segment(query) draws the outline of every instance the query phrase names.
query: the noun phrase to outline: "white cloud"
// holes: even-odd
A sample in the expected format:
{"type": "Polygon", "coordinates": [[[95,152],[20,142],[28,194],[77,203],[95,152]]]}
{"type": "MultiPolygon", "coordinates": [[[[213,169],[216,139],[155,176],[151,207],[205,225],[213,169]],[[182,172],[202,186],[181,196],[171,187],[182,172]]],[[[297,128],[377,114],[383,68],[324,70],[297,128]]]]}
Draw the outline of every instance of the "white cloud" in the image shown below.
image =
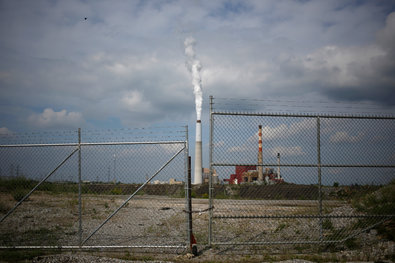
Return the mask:
{"type": "MultiPolygon", "coordinates": [[[[307,118],[299,121],[294,122],[290,124],[281,124],[273,127],[267,126],[262,127],[262,140],[265,141],[288,139],[293,136],[308,136],[312,132],[316,133],[316,128],[315,119],[311,119],[307,118]]],[[[255,151],[256,149],[251,147],[251,145],[258,145],[258,139],[259,141],[258,131],[251,136],[250,136],[244,144],[240,145],[233,146],[228,148],[228,152],[246,152],[255,151]]],[[[277,147],[267,150],[274,154],[280,153],[284,152],[290,155],[300,155],[305,154],[300,146],[295,146],[291,147],[277,147]]]]}
{"type": "Polygon", "coordinates": [[[68,112],[64,110],[57,112],[50,108],[46,108],[41,114],[35,114],[31,115],[28,119],[28,123],[32,126],[38,128],[76,128],[81,126],[85,124],[85,121],[81,113],[77,112],[68,112]]]}
{"type": "Polygon", "coordinates": [[[359,142],[364,138],[364,134],[361,132],[354,136],[348,134],[347,132],[343,131],[338,131],[330,137],[330,142],[337,143],[354,143],[359,142]]]}
{"type": "MultiPolygon", "coordinates": [[[[219,141],[215,143],[213,143],[213,147],[216,148],[223,147],[225,144],[225,142],[221,140],[222,141],[219,141]]],[[[208,143],[207,145],[209,145],[208,143]]]]}
{"type": "Polygon", "coordinates": [[[387,54],[377,46],[371,45],[372,46],[356,47],[325,46],[309,54],[301,61],[301,65],[303,65],[307,72],[305,73],[309,74],[318,81],[324,81],[332,87],[337,87],[340,89],[344,87],[356,86],[361,85],[361,77],[358,70],[362,70],[364,74],[369,76],[373,75],[375,70],[371,62],[375,57],[379,57],[387,54]]]}
{"type": "Polygon", "coordinates": [[[97,54],[92,57],[92,62],[100,63],[104,63],[104,68],[111,73],[116,75],[120,77],[129,77],[136,76],[136,73],[144,72],[145,71],[149,71],[156,68],[159,61],[155,54],[149,54],[141,56],[134,56],[118,57],[120,56],[113,57],[108,55],[103,57],[103,54],[97,54]]]}
{"type": "Polygon", "coordinates": [[[11,131],[6,127],[1,127],[0,130],[0,135],[6,135],[11,134],[11,131]]]}
{"type": "Polygon", "coordinates": [[[338,175],[342,173],[344,173],[344,169],[342,168],[329,168],[328,171],[329,174],[338,175]]]}
{"type": "Polygon", "coordinates": [[[152,106],[150,102],[146,99],[140,91],[136,90],[133,90],[129,92],[125,94],[125,95],[121,100],[122,103],[125,109],[131,112],[142,112],[152,110],[152,106]]]}
{"type": "Polygon", "coordinates": [[[242,145],[240,146],[234,146],[230,147],[227,151],[231,153],[236,153],[234,152],[238,153],[242,152],[251,151],[251,147],[249,147],[246,145],[242,145]]]}
{"type": "Polygon", "coordinates": [[[302,148],[301,146],[295,146],[287,147],[283,146],[277,146],[279,147],[274,147],[268,151],[271,152],[271,155],[276,156],[278,152],[279,153],[283,156],[297,156],[304,155],[305,153],[302,148]]]}
{"type": "MultiPolygon", "coordinates": [[[[282,138],[288,138],[292,136],[309,133],[310,132],[315,131],[316,127],[315,120],[311,118],[307,118],[300,121],[294,122],[290,124],[281,124],[273,127],[267,126],[262,127],[262,140],[272,140],[282,138]]],[[[257,132],[247,140],[250,142],[258,142],[258,132],[257,132]]]]}
{"type": "Polygon", "coordinates": [[[281,124],[281,125],[274,127],[272,127],[266,126],[262,128],[262,139],[265,140],[269,140],[278,138],[285,137],[288,135],[288,125],[284,124],[281,124]]]}
{"type": "Polygon", "coordinates": [[[390,53],[394,52],[395,42],[395,11],[387,16],[386,23],[385,27],[378,32],[377,38],[378,42],[384,49],[389,51],[390,53]]]}

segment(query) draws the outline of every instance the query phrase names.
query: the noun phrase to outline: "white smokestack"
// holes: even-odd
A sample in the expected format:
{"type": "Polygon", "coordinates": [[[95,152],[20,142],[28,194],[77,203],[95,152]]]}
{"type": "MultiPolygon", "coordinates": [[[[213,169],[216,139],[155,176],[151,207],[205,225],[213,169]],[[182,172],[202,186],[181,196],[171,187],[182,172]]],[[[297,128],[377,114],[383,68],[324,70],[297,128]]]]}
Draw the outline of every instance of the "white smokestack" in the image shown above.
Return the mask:
{"type": "Polygon", "coordinates": [[[196,130],[195,160],[194,179],[194,184],[202,184],[202,130],[201,123],[202,101],[202,88],[201,77],[200,72],[202,67],[200,61],[196,59],[194,48],[196,42],[194,38],[189,37],[184,40],[185,54],[187,58],[186,64],[187,69],[191,72],[192,76],[192,83],[194,91],[196,112],[197,117],[196,130]]]}
{"type": "Polygon", "coordinates": [[[196,41],[194,38],[190,37],[189,37],[184,40],[185,51],[185,55],[187,56],[186,65],[187,69],[191,72],[192,76],[192,84],[194,89],[195,101],[196,112],[197,116],[197,120],[201,120],[202,102],[202,88],[201,77],[200,72],[202,67],[200,61],[196,59],[194,48],[196,41]]]}
{"type": "Polygon", "coordinates": [[[194,179],[194,183],[195,185],[200,184],[202,184],[202,139],[201,132],[202,130],[201,125],[201,121],[199,120],[197,120],[196,127],[196,135],[195,154],[195,160],[194,179]]]}

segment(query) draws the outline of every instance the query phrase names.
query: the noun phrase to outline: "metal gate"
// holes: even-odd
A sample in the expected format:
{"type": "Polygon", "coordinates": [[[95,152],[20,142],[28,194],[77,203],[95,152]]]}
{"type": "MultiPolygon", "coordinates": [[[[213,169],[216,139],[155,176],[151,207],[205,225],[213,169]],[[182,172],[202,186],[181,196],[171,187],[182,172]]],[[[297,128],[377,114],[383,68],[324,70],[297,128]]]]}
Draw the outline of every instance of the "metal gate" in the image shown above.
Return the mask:
{"type": "Polygon", "coordinates": [[[0,210],[0,248],[124,248],[128,247],[149,248],[185,248],[189,246],[189,221],[185,211],[189,211],[187,198],[190,187],[188,183],[188,127],[159,127],[151,129],[136,129],[89,131],[53,132],[1,134],[0,157],[0,193],[1,197],[0,210]]]}
{"type": "MultiPolygon", "coordinates": [[[[395,186],[395,118],[391,116],[300,114],[274,113],[261,113],[250,110],[239,112],[234,110],[241,100],[215,100],[210,97],[210,165],[211,173],[209,199],[211,209],[209,217],[209,245],[327,244],[335,244],[349,242],[357,243],[364,238],[368,230],[381,226],[393,225],[395,206],[394,194],[395,186]]],[[[243,101],[244,105],[250,106],[258,101],[243,101]]]]}

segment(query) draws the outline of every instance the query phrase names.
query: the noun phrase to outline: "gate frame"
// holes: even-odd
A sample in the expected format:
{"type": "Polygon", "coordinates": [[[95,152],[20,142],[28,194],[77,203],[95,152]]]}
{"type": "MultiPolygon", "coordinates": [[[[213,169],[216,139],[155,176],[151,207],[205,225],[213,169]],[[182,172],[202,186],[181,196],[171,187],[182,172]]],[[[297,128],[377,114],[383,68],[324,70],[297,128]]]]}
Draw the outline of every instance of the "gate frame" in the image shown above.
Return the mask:
{"type": "Polygon", "coordinates": [[[60,245],[52,246],[48,245],[26,246],[0,246],[0,249],[100,249],[104,248],[113,249],[138,248],[173,248],[177,249],[182,248],[192,250],[192,220],[189,220],[189,214],[191,214],[190,202],[191,182],[190,165],[188,161],[189,152],[188,133],[188,125],[184,126],[185,132],[185,140],[181,141],[162,141],[130,142],[114,142],[92,143],[81,143],[81,128],[78,128],[78,143],[65,143],[43,144],[20,144],[0,145],[0,148],[15,148],[38,147],[63,147],[67,146],[76,148],[62,161],[38,183],[10,210],[0,219],[0,224],[20,206],[36,189],[50,177],[72,157],[78,151],[78,204],[79,224],[78,229],[79,241],[79,245],[60,245]],[[179,150],[130,196],[98,227],[84,240],[82,238],[82,183],[81,169],[82,165],[81,160],[81,151],[83,146],[124,145],[147,145],[149,144],[179,144],[183,147],[179,150]],[[88,246],[83,244],[88,240],[106,223],[121,209],[146,185],[182,152],[184,152],[185,205],[185,210],[182,211],[186,213],[186,239],[184,245],[94,245],[88,246]]]}
{"type": "Polygon", "coordinates": [[[395,168],[395,165],[357,165],[349,164],[341,165],[321,164],[321,130],[320,125],[321,119],[370,119],[395,120],[395,116],[371,116],[349,115],[303,114],[258,113],[214,111],[213,104],[214,96],[210,96],[209,108],[210,106],[209,157],[210,172],[209,183],[209,211],[208,234],[208,244],[211,248],[212,245],[264,245],[287,244],[326,244],[341,243],[377,226],[391,218],[395,218],[395,215],[356,215],[352,216],[322,215],[322,193],[321,170],[322,167],[352,168],[356,167],[361,168],[395,168]],[[317,167],[318,187],[319,211],[318,215],[300,215],[288,216],[284,215],[274,216],[213,216],[214,201],[213,192],[213,167],[218,166],[236,166],[234,165],[257,166],[301,167],[317,167]],[[217,163],[213,163],[213,150],[214,146],[213,141],[214,119],[214,115],[231,116],[248,116],[271,117],[282,117],[287,118],[291,117],[302,118],[316,118],[317,140],[317,164],[271,164],[269,163],[260,165],[256,163],[243,164],[217,163]],[[235,218],[239,219],[256,218],[274,219],[285,218],[319,218],[319,240],[309,241],[279,241],[257,242],[213,242],[212,222],[214,218],[235,218]],[[352,234],[345,238],[340,240],[323,240],[323,218],[385,218],[378,222],[356,233],[352,234]]]}

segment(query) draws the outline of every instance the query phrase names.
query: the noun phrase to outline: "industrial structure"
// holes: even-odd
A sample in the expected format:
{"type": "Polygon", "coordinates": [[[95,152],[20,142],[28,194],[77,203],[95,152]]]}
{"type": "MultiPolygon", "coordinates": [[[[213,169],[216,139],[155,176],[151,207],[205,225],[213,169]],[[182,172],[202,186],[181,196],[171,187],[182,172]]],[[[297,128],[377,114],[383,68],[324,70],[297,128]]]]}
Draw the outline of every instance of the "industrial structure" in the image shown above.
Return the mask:
{"type": "Polygon", "coordinates": [[[258,136],[259,140],[258,141],[258,179],[259,181],[263,181],[263,161],[262,144],[262,125],[259,125],[258,130],[258,136]]]}
{"type": "Polygon", "coordinates": [[[265,168],[265,170],[262,176],[263,180],[259,180],[259,168],[257,171],[257,166],[247,166],[239,165],[235,167],[235,174],[231,174],[229,179],[224,179],[224,182],[228,182],[226,183],[231,184],[255,183],[276,184],[284,182],[284,179],[276,173],[275,173],[273,168],[265,168]]]}
{"type": "Polygon", "coordinates": [[[235,174],[231,174],[229,179],[224,179],[224,182],[231,184],[253,183],[262,184],[276,184],[284,182],[284,181],[280,173],[280,153],[277,154],[278,163],[277,172],[276,174],[273,168],[267,168],[263,169],[263,162],[262,139],[262,125],[259,125],[258,128],[258,166],[250,165],[237,165],[235,168],[235,174]]]}
{"type": "MultiPolygon", "coordinates": [[[[203,178],[203,183],[207,184],[209,183],[210,173],[210,169],[208,168],[203,168],[203,176],[202,174],[203,178]]],[[[213,169],[213,173],[211,175],[212,179],[212,183],[215,184],[219,184],[219,179],[215,169],[213,169]]]]}
{"type": "Polygon", "coordinates": [[[197,185],[202,184],[202,131],[201,120],[197,120],[196,125],[196,135],[195,154],[195,158],[194,177],[194,182],[193,184],[197,185]]]}

